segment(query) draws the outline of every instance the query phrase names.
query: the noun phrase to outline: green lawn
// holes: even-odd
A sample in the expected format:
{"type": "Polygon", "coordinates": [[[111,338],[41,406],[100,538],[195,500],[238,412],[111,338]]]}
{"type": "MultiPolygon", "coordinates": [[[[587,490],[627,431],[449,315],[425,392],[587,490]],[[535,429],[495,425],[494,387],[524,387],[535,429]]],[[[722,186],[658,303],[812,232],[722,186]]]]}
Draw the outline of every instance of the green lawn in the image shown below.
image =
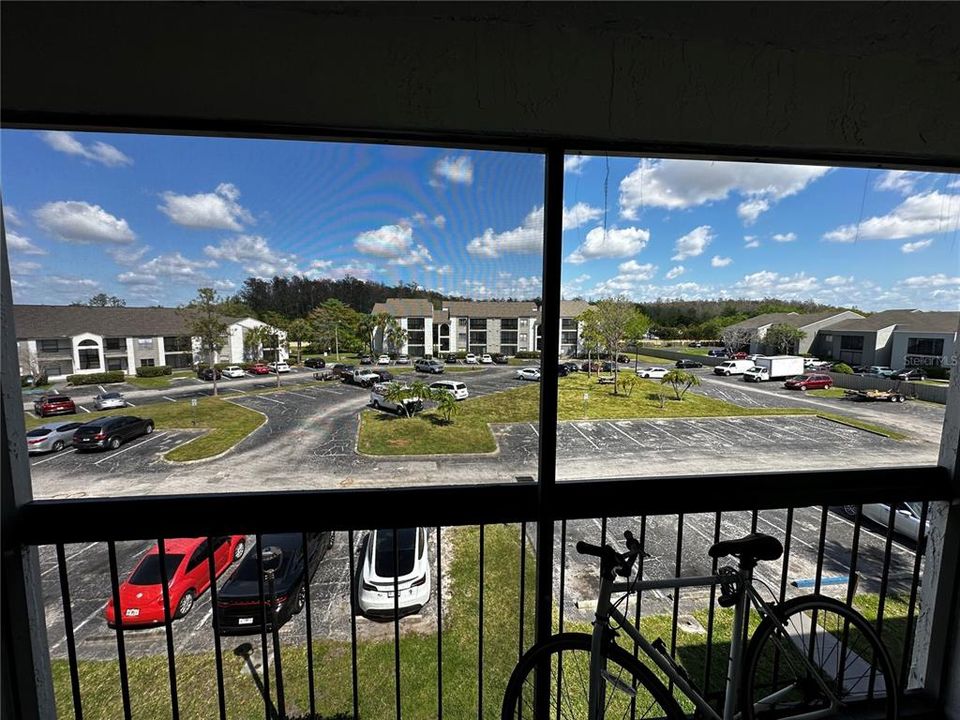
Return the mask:
{"type": "Polygon", "coordinates": [[[189,370],[176,371],[171,375],[165,375],[153,377],[144,377],[130,376],[126,378],[125,382],[138,388],[143,389],[164,389],[169,387],[173,384],[175,386],[180,384],[179,381],[175,383],[170,382],[175,378],[185,378],[194,377],[196,374],[189,370]]]}
{"type": "MultiPolygon", "coordinates": [[[[207,430],[204,434],[170,451],[165,456],[168,460],[175,461],[199,460],[217,455],[231,448],[265,422],[264,415],[218,398],[201,398],[194,409],[189,402],[164,403],[135,408],[127,408],[76,415],[77,419],[85,422],[101,416],[133,414],[153,419],[157,429],[185,428],[207,430]]],[[[25,415],[27,430],[50,421],[25,415]]]]}
{"type": "Polygon", "coordinates": [[[844,398],[844,389],[833,387],[828,389],[807,390],[806,395],[817,397],[834,398],[844,398]]]}

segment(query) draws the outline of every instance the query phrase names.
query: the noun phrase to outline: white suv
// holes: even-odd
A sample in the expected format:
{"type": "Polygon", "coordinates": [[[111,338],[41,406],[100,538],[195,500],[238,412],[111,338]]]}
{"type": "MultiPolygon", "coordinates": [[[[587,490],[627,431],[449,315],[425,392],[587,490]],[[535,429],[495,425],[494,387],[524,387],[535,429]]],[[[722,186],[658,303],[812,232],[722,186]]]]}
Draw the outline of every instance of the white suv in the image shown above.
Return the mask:
{"type": "Polygon", "coordinates": [[[463,400],[469,398],[469,392],[467,386],[462,382],[450,380],[444,380],[431,383],[429,387],[433,390],[441,390],[450,394],[457,400],[463,400]]]}
{"type": "Polygon", "coordinates": [[[465,364],[478,364],[478,359],[476,355],[472,353],[467,353],[465,357],[465,364]]]}

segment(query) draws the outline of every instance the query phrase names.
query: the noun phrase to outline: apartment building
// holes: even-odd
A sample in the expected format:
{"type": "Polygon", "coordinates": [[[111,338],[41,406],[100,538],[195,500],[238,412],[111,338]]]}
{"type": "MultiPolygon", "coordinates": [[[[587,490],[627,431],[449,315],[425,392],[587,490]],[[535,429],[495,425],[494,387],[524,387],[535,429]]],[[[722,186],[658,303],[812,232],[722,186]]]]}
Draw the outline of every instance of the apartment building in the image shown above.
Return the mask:
{"type": "Polygon", "coordinates": [[[955,362],[958,327],[960,323],[960,312],[938,312],[909,309],[894,309],[876,313],[864,318],[846,320],[821,331],[820,353],[851,365],[875,365],[888,366],[896,369],[914,366],[949,366],[955,362]]]}
{"type": "MultiPolygon", "coordinates": [[[[44,374],[52,380],[60,380],[69,375],[120,370],[133,375],[137,367],[166,365],[175,368],[189,368],[209,358],[202,357],[199,339],[190,336],[184,318],[177,309],[158,307],[111,307],[16,305],[13,310],[21,375],[44,374]]],[[[272,329],[275,341],[261,344],[254,350],[244,338],[252,328],[270,327],[255,318],[228,318],[227,341],[216,357],[217,362],[244,362],[253,354],[271,359],[289,357],[285,348],[286,332],[272,329]]]]}
{"type": "Polygon", "coordinates": [[[791,312],[762,314],[729,326],[727,330],[742,330],[750,333],[749,352],[757,353],[769,350],[764,341],[767,331],[775,325],[787,325],[801,331],[804,335],[792,352],[799,354],[821,352],[818,342],[819,333],[823,330],[843,321],[864,319],[861,314],[851,311],[841,311],[834,310],[818,313],[803,313],[791,312]]]}

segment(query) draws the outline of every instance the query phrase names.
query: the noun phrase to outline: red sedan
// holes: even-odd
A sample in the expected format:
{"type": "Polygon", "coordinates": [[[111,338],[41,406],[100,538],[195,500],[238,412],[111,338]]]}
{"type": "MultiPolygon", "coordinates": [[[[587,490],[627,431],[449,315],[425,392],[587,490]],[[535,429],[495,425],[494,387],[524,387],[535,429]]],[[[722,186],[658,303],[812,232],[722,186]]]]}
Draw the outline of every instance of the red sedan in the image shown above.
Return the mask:
{"type": "MultiPolygon", "coordinates": [[[[209,555],[210,546],[207,538],[182,538],[164,540],[165,561],[169,592],[169,610],[171,619],[182,617],[190,612],[196,600],[210,585],[209,555]]],[[[156,544],[143,558],[127,579],[119,587],[123,626],[154,625],[165,621],[162,594],[162,586],[159,548],[156,544]]],[[[215,574],[218,578],[232,563],[243,556],[245,548],[245,537],[241,535],[213,537],[213,551],[215,574]]],[[[114,604],[112,596],[105,607],[105,618],[111,627],[115,626],[114,604]]]]}
{"type": "Polygon", "coordinates": [[[810,389],[828,389],[832,387],[833,381],[829,375],[821,374],[804,375],[796,376],[785,382],[784,387],[788,389],[799,390],[804,391],[810,389]]]}
{"type": "Polygon", "coordinates": [[[259,375],[263,375],[270,374],[271,371],[267,365],[263,363],[257,363],[249,368],[249,372],[253,374],[259,375]]]}

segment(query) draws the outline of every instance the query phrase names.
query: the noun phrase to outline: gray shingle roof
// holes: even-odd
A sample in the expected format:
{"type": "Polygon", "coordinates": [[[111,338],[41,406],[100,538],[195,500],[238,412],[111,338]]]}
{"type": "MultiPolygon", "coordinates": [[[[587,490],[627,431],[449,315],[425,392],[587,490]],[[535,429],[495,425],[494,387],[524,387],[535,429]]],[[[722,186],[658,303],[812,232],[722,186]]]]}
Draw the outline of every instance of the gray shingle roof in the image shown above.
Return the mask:
{"type": "Polygon", "coordinates": [[[371,311],[375,314],[380,313],[386,313],[394,317],[432,317],[433,313],[433,306],[431,301],[425,299],[407,298],[389,298],[383,303],[376,303],[371,311]]]}
{"type": "Polygon", "coordinates": [[[847,320],[832,327],[830,330],[854,332],[871,332],[894,326],[896,331],[931,332],[957,332],[960,321],[960,312],[934,311],[923,311],[908,309],[896,309],[879,312],[859,320],[847,320]]]}
{"type": "Polygon", "coordinates": [[[444,303],[444,307],[449,311],[449,315],[453,317],[482,318],[508,318],[531,317],[537,316],[537,305],[531,301],[450,301],[444,303]]]}
{"type": "MultiPolygon", "coordinates": [[[[766,313],[734,324],[728,327],[739,329],[754,330],[770,325],[785,324],[798,329],[842,314],[848,311],[836,310],[831,310],[818,313],[807,313],[803,314],[794,312],[782,313],[766,313]]],[[[834,329],[844,322],[850,322],[849,319],[830,327],[830,329],[834,329]]]]}
{"type": "MultiPolygon", "coordinates": [[[[17,339],[68,337],[87,332],[99,335],[112,337],[181,335],[187,332],[186,323],[177,308],[151,307],[102,307],[38,305],[14,305],[14,321],[17,339]]],[[[226,318],[227,322],[235,322],[239,318],[226,318]]]]}

